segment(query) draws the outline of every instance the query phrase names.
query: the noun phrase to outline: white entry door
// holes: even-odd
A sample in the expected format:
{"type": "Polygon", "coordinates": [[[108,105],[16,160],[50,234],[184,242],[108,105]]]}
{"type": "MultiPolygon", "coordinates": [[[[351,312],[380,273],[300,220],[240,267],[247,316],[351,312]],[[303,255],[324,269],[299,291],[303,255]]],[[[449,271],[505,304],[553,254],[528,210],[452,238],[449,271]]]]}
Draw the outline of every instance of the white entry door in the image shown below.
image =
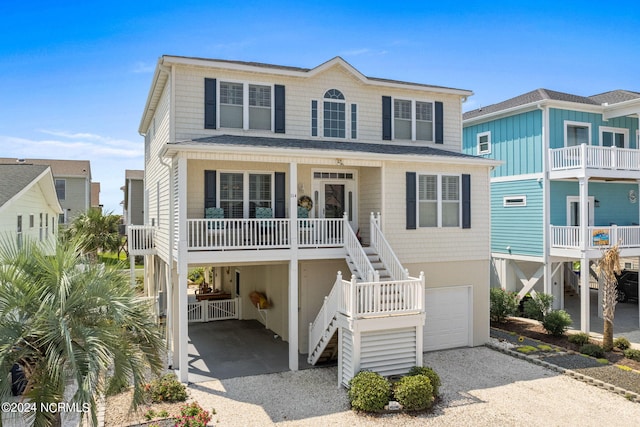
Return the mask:
{"type": "Polygon", "coordinates": [[[472,290],[470,286],[458,286],[452,287],[425,289],[425,304],[426,318],[423,330],[423,347],[424,351],[447,349],[468,346],[472,346],[472,332],[471,321],[473,317],[472,306],[472,290]]]}

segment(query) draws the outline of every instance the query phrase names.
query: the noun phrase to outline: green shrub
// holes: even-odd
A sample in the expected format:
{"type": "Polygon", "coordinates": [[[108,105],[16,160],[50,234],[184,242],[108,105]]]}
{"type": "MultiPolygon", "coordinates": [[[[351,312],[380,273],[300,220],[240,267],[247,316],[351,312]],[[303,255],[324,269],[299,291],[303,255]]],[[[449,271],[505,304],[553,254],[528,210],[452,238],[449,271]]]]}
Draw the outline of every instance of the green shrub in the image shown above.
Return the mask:
{"type": "Polygon", "coordinates": [[[204,281],[204,267],[197,267],[193,269],[188,273],[188,279],[192,281],[194,283],[199,285],[203,283],[204,281]]]}
{"type": "Polygon", "coordinates": [[[634,349],[628,349],[623,351],[623,353],[626,358],[634,360],[640,362],[640,350],[634,349]]]}
{"type": "Polygon", "coordinates": [[[624,337],[617,337],[613,342],[614,347],[615,347],[623,351],[629,349],[631,345],[628,339],[624,337]]]}
{"type": "Polygon", "coordinates": [[[523,310],[525,317],[531,318],[539,321],[543,320],[544,317],[551,309],[553,301],[553,295],[549,294],[541,293],[536,293],[534,297],[523,302],[523,310]]]}
{"type": "Polygon", "coordinates": [[[108,380],[108,384],[106,392],[106,396],[111,396],[119,394],[126,390],[131,386],[127,380],[119,379],[115,377],[110,377],[108,380]]]}
{"type": "Polygon", "coordinates": [[[369,412],[378,412],[383,410],[384,406],[388,404],[391,391],[391,386],[388,380],[377,373],[368,371],[361,371],[352,378],[349,382],[348,398],[353,409],[369,412]]]}
{"type": "Polygon", "coordinates": [[[579,333],[570,335],[568,338],[568,341],[580,347],[588,343],[590,338],[589,334],[582,332],[579,333]]]}
{"type": "Polygon", "coordinates": [[[193,402],[180,408],[180,415],[175,418],[175,427],[206,427],[211,418],[210,412],[204,410],[197,402],[193,402]]]}
{"type": "Polygon", "coordinates": [[[566,311],[562,310],[552,310],[543,318],[542,324],[545,330],[550,334],[554,336],[559,336],[563,335],[568,328],[572,322],[570,315],[566,311]]]}
{"type": "Polygon", "coordinates": [[[518,308],[517,293],[506,291],[500,288],[490,288],[490,320],[496,322],[504,322],[508,316],[515,314],[518,308]]]}
{"type": "Polygon", "coordinates": [[[439,375],[432,368],[428,367],[423,367],[415,366],[409,370],[408,375],[411,376],[420,375],[424,375],[428,377],[433,388],[433,393],[435,397],[439,394],[439,388],[441,385],[441,381],[439,375]]]}
{"type": "Polygon", "coordinates": [[[404,409],[410,411],[427,409],[433,404],[434,398],[434,392],[433,387],[429,379],[426,375],[418,374],[419,375],[405,376],[396,383],[394,387],[394,395],[396,400],[402,405],[404,409]]]}
{"type": "Polygon", "coordinates": [[[187,400],[187,394],[185,386],[179,382],[175,374],[171,373],[170,374],[166,374],[160,378],[153,381],[148,385],[147,389],[151,397],[152,402],[156,403],[159,402],[179,402],[187,400]]]}
{"type": "Polygon", "coordinates": [[[604,350],[601,346],[594,344],[585,344],[579,349],[580,353],[590,356],[598,358],[603,358],[605,354],[604,350]]]}

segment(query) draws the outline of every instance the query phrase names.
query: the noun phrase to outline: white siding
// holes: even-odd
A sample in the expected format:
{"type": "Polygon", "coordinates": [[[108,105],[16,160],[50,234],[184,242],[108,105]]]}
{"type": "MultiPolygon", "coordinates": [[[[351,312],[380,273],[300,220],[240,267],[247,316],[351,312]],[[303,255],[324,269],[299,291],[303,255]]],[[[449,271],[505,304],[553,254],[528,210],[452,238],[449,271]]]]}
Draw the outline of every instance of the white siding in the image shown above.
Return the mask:
{"type": "Polygon", "coordinates": [[[406,374],[411,367],[416,366],[417,339],[415,327],[408,327],[404,328],[390,329],[372,331],[364,331],[361,335],[361,349],[360,370],[371,370],[379,373],[384,376],[400,374],[406,374]]]}

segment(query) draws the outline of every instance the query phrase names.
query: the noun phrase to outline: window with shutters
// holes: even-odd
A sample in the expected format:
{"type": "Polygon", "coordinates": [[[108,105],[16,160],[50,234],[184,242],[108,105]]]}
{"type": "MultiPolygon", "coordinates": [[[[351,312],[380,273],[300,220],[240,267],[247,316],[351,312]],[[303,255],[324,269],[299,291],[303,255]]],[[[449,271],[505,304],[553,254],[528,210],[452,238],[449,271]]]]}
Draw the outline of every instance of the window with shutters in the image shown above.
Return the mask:
{"type": "MultiPolygon", "coordinates": [[[[269,85],[252,84],[240,82],[219,82],[219,88],[217,92],[215,79],[207,79],[210,86],[205,88],[205,128],[216,129],[216,102],[218,106],[219,126],[223,128],[232,128],[250,130],[273,130],[273,116],[274,104],[276,104],[276,119],[278,118],[277,103],[278,94],[274,97],[273,86],[269,85]],[[216,101],[216,93],[220,94],[216,101]]],[[[284,99],[281,99],[280,113],[284,116],[284,99]]],[[[275,132],[284,133],[284,117],[281,117],[282,129],[275,132]]],[[[284,86],[280,93],[284,96],[284,86]]]]}
{"type": "Polygon", "coordinates": [[[429,102],[412,100],[394,99],[393,106],[393,111],[394,139],[399,140],[426,141],[430,142],[434,140],[433,102],[429,102]]]}
{"type": "Polygon", "coordinates": [[[271,110],[272,106],[271,101],[271,87],[269,86],[249,85],[249,129],[254,129],[271,130],[271,110]]]}
{"type": "Polygon", "coordinates": [[[418,175],[418,198],[417,196],[418,223],[418,227],[460,227],[461,205],[461,181],[459,175],[418,175]]]}
{"type": "Polygon", "coordinates": [[[323,124],[325,137],[344,138],[346,137],[346,117],[345,108],[346,104],[344,95],[338,89],[330,89],[325,93],[324,97],[323,124]]]}
{"type": "Polygon", "coordinates": [[[237,128],[243,128],[243,83],[238,83],[220,82],[220,127],[237,128]]]}
{"type": "Polygon", "coordinates": [[[273,197],[274,193],[273,182],[273,173],[226,172],[219,172],[219,207],[223,209],[225,218],[255,218],[255,212],[257,207],[263,207],[272,208],[274,205],[273,197]]]}

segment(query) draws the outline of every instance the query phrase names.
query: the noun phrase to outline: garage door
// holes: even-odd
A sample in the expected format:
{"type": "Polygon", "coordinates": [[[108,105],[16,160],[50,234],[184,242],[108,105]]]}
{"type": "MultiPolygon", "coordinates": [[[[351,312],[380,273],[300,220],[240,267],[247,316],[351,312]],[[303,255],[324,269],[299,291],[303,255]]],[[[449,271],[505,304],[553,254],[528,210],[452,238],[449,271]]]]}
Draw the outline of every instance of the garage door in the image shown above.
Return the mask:
{"type": "Polygon", "coordinates": [[[471,345],[470,321],[472,317],[471,290],[471,286],[461,286],[457,287],[425,289],[425,307],[426,315],[425,326],[423,330],[424,337],[423,344],[424,351],[436,350],[467,346],[471,345]]]}

